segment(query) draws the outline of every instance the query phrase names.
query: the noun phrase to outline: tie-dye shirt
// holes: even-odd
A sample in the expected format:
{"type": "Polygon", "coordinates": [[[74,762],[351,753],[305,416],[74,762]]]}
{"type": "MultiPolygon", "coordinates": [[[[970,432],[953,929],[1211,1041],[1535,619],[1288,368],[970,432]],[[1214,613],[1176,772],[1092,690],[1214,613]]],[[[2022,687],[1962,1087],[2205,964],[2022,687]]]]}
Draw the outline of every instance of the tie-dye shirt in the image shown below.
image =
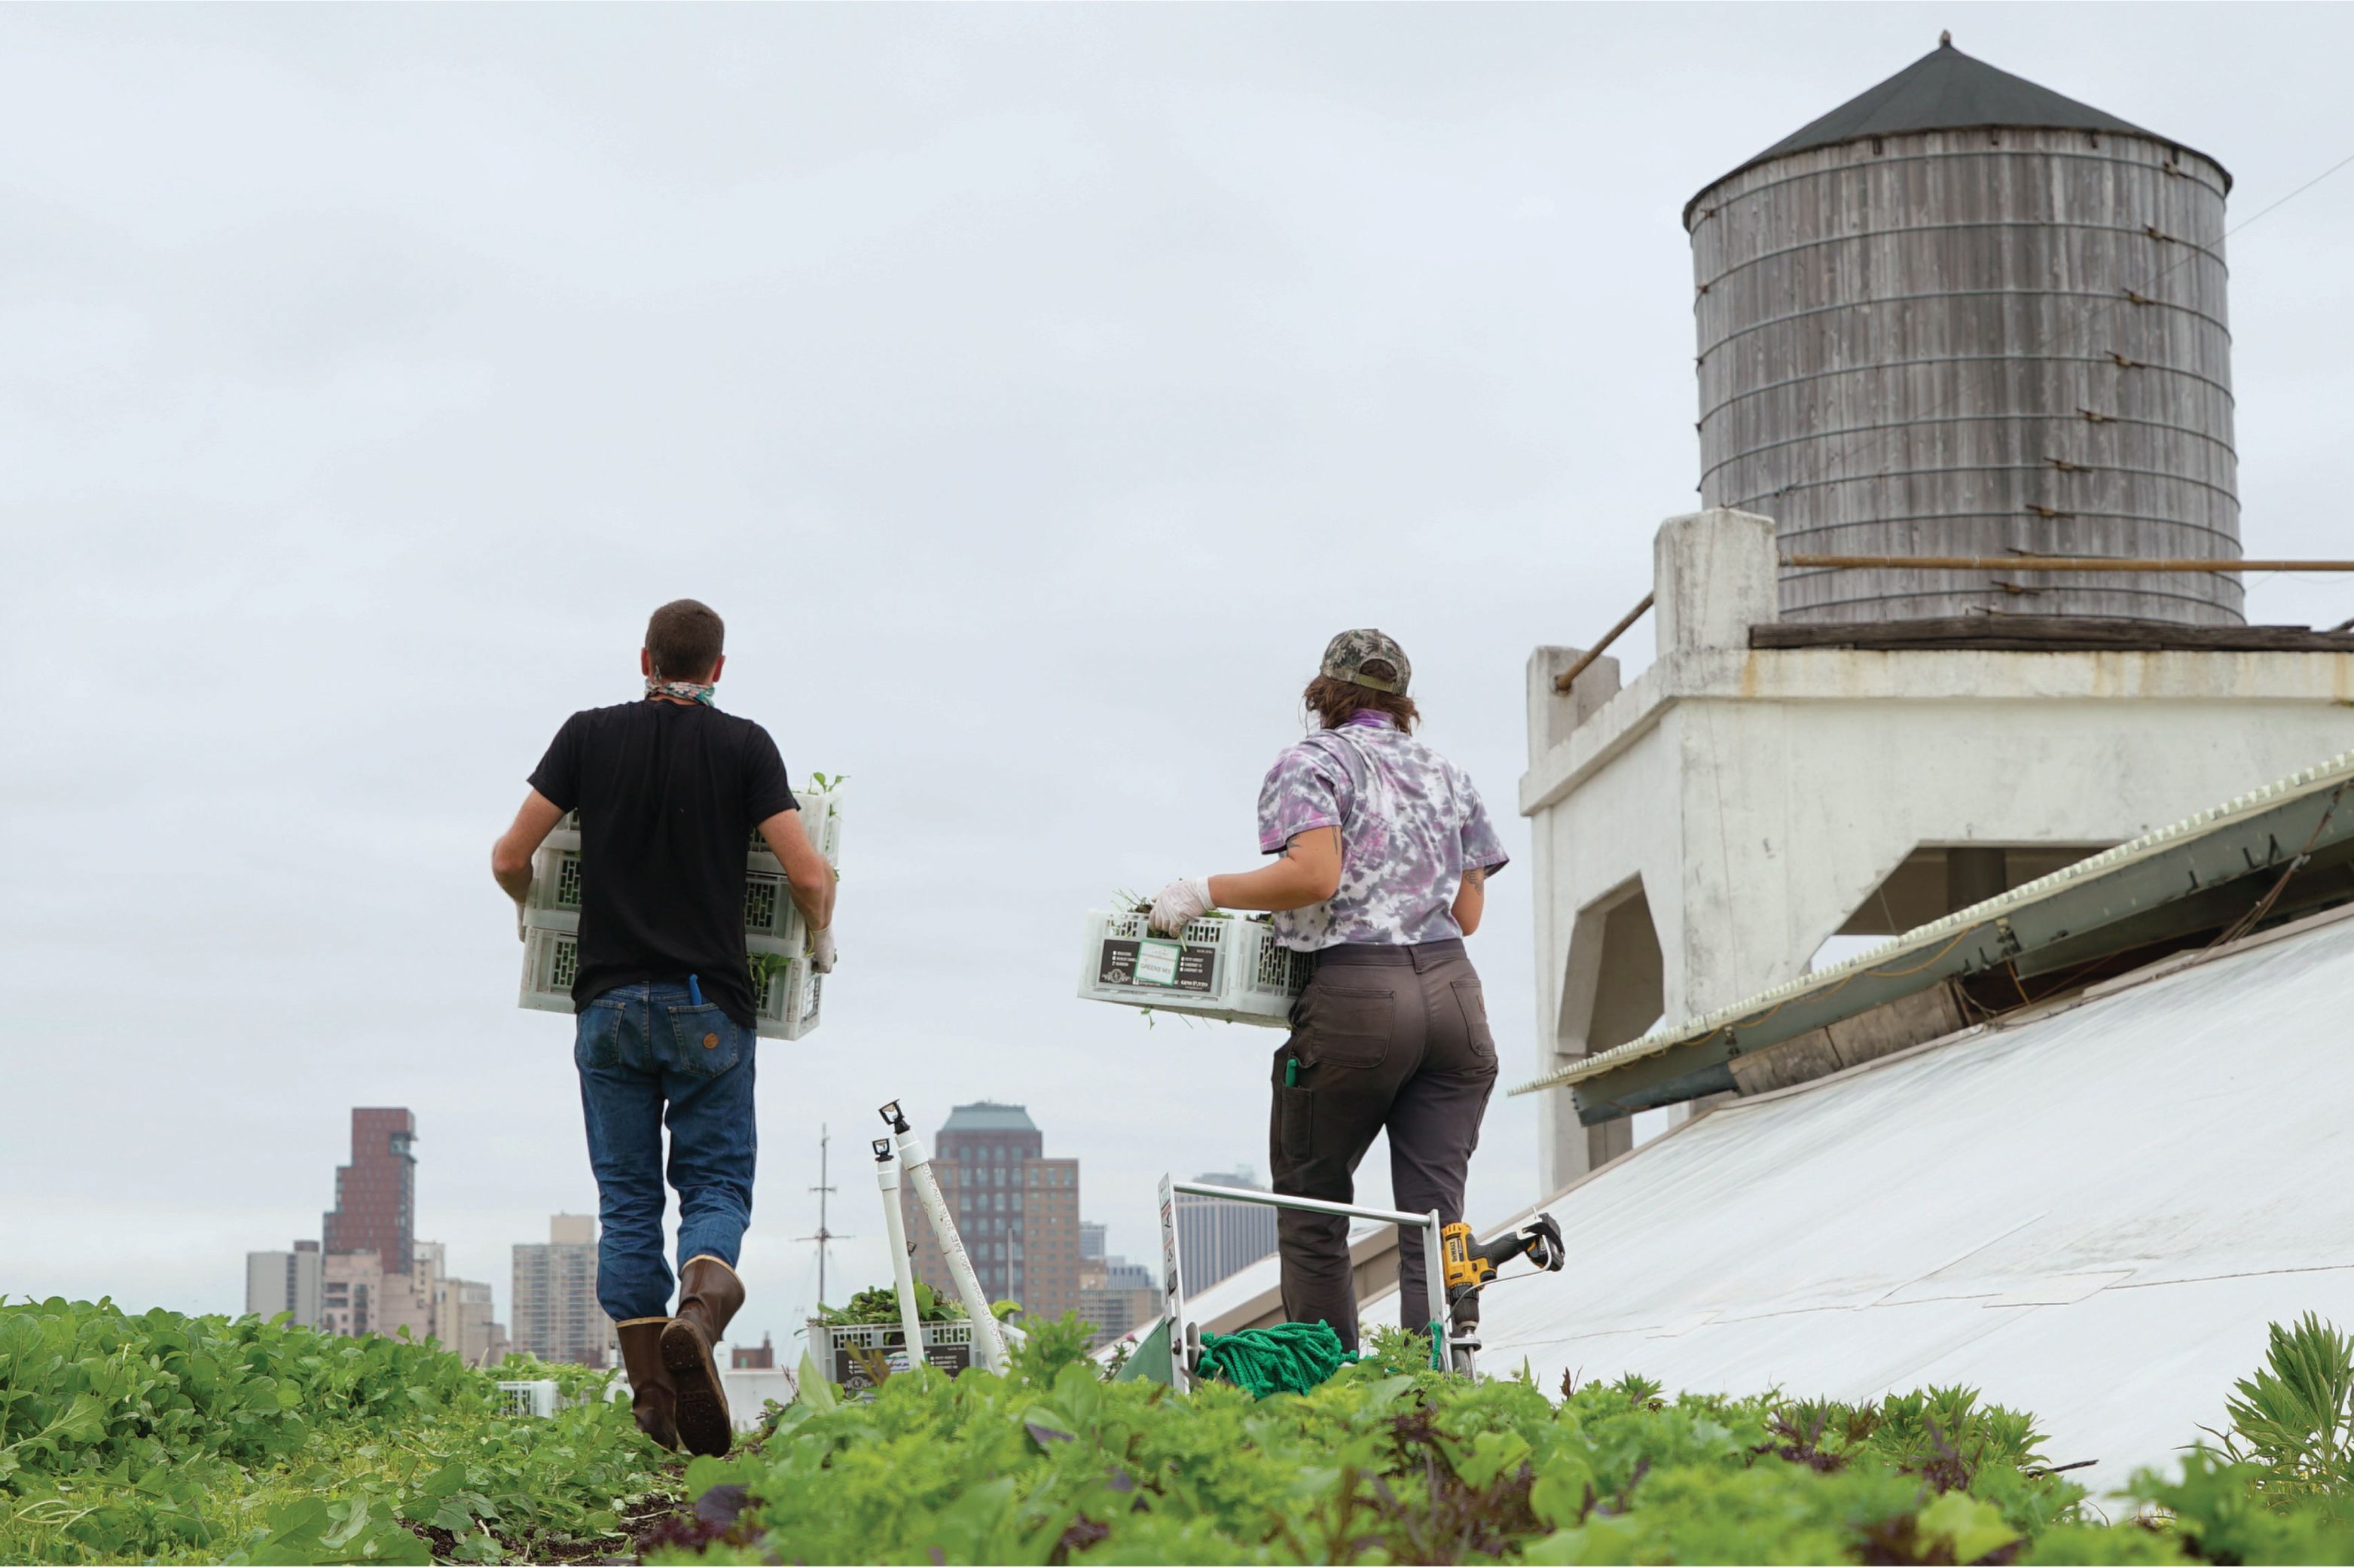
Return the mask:
{"type": "Polygon", "coordinates": [[[1312,734],[1280,755],[1262,786],[1258,807],[1261,852],[1278,853],[1296,835],[1319,827],[1337,826],[1343,844],[1340,889],[1325,903],[1274,915],[1276,934],[1286,947],[1308,952],[1341,944],[1412,945],[1462,936],[1451,910],[1467,866],[1493,874],[1509,861],[1469,775],[1387,721],[1363,715],[1345,726],[1312,734]]]}

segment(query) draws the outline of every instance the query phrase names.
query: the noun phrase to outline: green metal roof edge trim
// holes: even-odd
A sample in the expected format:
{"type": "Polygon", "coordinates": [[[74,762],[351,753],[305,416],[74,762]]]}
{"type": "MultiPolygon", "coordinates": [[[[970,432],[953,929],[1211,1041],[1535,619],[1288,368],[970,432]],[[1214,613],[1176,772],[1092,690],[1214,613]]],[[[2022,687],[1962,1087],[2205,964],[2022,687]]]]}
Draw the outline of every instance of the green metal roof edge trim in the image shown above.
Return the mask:
{"type": "Polygon", "coordinates": [[[2056,893],[2103,876],[2292,800],[2354,778],[2354,749],[2265,787],[2247,793],[1907,932],[1842,962],[1768,989],[1724,1008],[1660,1029],[1509,1090],[1515,1097],[1581,1082],[1696,1041],[1815,991],[1833,990],[1861,972],[1944,941],[1950,942],[2005,915],[2031,906],[2056,893]]]}

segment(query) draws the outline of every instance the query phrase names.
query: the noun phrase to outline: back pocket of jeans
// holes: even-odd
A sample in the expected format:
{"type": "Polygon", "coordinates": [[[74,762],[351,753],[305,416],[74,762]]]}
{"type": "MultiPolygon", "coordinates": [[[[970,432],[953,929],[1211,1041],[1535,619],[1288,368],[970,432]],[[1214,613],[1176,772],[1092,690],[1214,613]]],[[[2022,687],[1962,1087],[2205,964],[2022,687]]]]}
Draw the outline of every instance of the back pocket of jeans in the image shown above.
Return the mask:
{"type": "Polygon", "coordinates": [[[667,1064],[675,1071],[693,1075],[716,1076],[734,1066],[741,1053],[743,1040],[748,1033],[726,1016],[716,1004],[666,1006],[671,1040],[667,1064]]]}
{"type": "Polygon", "coordinates": [[[1379,1066],[1385,1059],[1394,1026],[1396,1007],[1393,991],[1360,991],[1312,986],[1304,1000],[1303,1056],[1311,1062],[1344,1067],[1367,1068],[1379,1066]]]}
{"type": "Polygon", "coordinates": [[[622,1065],[622,1036],[628,1026],[626,1001],[619,996],[607,995],[593,1000],[576,1012],[576,1065],[582,1069],[613,1069],[622,1065]]]}

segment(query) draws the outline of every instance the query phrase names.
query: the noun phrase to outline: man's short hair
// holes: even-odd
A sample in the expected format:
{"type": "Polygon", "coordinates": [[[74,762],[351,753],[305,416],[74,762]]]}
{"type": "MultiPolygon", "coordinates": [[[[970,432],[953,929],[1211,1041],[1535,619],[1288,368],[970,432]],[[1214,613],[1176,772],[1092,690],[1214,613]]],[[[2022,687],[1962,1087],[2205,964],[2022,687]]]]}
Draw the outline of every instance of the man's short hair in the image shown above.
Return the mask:
{"type": "Polygon", "coordinates": [[[659,607],[649,620],[644,643],[656,676],[662,680],[700,682],[707,678],[724,650],[724,623],[716,612],[699,601],[684,599],[659,607]]]}

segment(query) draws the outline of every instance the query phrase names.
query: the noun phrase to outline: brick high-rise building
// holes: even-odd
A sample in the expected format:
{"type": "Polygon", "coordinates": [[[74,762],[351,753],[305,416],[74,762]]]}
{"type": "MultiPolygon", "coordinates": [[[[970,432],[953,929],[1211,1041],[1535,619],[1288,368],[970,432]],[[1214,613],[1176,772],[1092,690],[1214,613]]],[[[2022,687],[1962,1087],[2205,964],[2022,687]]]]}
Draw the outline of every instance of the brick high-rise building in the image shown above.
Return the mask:
{"type": "MultiPolygon", "coordinates": [[[[1023,1107],[982,1102],[955,1107],[934,1141],[933,1168],[986,1297],[1020,1302],[1025,1311],[1050,1318],[1080,1308],[1079,1171],[1076,1160],[1044,1158],[1042,1135],[1023,1107]]],[[[910,1189],[902,1189],[909,1234],[916,1244],[915,1271],[920,1279],[940,1292],[954,1295],[944,1257],[910,1189]]]]}
{"type": "Polygon", "coordinates": [[[407,1108],[359,1108],[352,1111],[352,1161],[336,1171],[335,1208],[323,1216],[323,1251],[330,1255],[374,1252],[383,1273],[408,1276],[413,1266],[416,1118],[407,1108]]]}
{"type": "Polygon", "coordinates": [[[595,1367],[608,1366],[616,1340],[614,1326],[597,1303],[597,1220],[588,1216],[560,1214],[551,1217],[549,1243],[515,1245],[511,1298],[513,1348],[554,1361],[567,1361],[595,1367]]]}

